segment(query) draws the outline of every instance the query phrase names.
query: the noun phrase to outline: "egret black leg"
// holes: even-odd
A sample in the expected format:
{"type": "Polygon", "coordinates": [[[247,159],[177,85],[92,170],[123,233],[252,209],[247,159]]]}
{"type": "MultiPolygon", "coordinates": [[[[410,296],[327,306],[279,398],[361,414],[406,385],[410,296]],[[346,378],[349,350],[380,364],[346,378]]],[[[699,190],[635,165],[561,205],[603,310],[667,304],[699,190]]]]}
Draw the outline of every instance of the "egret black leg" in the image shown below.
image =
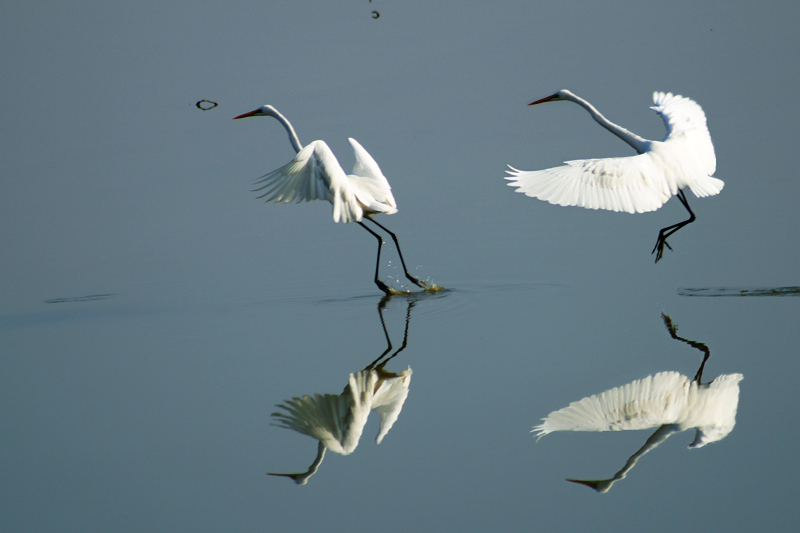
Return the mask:
{"type": "Polygon", "coordinates": [[[382,237],[377,233],[368,227],[362,222],[359,221],[358,224],[375,237],[378,241],[378,246],[374,281],[379,288],[387,294],[392,294],[392,290],[385,284],[379,279],[379,273],[380,259],[381,249],[383,242],[382,237]]]}
{"type": "Polygon", "coordinates": [[[392,232],[369,216],[364,216],[364,218],[369,220],[376,225],[388,233],[392,237],[399,255],[405,275],[408,279],[416,285],[424,289],[430,288],[426,284],[410,274],[407,268],[402,254],[397,236],[392,232]]]}
{"type": "Polygon", "coordinates": [[[684,190],[679,190],[677,197],[687,210],[690,216],[687,220],[678,223],[661,229],[655,247],[651,253],[656,253],[656,263],[662,258],[664,250],[664,246],[672,250],[671,246],[667,243],[666,239],[680,229],[685,226],[695,221],[696,217],[690,207],[683,191],[684,190]]]}

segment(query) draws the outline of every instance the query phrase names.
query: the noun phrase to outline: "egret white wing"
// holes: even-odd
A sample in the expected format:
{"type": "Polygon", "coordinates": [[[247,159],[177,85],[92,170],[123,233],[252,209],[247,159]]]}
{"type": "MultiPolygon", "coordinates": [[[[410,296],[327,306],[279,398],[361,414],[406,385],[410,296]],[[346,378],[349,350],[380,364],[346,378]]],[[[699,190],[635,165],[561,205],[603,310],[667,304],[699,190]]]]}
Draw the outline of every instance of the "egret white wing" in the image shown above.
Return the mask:
{"type": "Polygon", "coordinates": [[[600,209],[632,213],[654,211],[663,205],[670,197],[670,191],[665,186],[659,169],[649,153],[628,157],[568,161],[562,166],[536,171],[522,171],[509,166],[506,179],[510,187],[517,187],[516,192],[563,206],[576,206],[592,209],[600,209]]]}
{"type": "Polygon", "coordinates": [[[700,105],[689,98],[678,95],[673,95],[672,93],[654,92],[653,97],[654,105],[650,108],[660,115],[664,121],[667,132],[667,138],[674,134],[678,135],[691,129],[700,128],[705,128],[707,132],[707,121],[706,116],[700,105]]]}
{"type": "Polygon", "coordinates": [[[317,200],[327,200],[333,204],[333,218],[335,222],[349,222],[362,220],[363,210],[356,198],[353,188],[334,154],[324,141],[316,140],[300,150],[291,162],[261,178],[258,183],[263,184],[255,191],[264,191],[259,197],[268,202],[283,203],[317,200]]]}
{"type": "Polygon", "coordinates": [[[397,206],[387,179],[383,174],[377,163],[367,151],[354,138],[348,138],[355,154],[355,164],[351,173],[348,177],[354,186],[354,193],[360,202],[370,210],[378,213],[392,214],[397,211],[397,206]]]}
{"type": "Polygon", "coordinates": [[[713,177],[716,170],[716,158],[712,140],[708,129],[706,116],[699,104],[688,98],[670,93],[654,92],[653,97],[654,105],[650,108],[660,115],[664,121],[667,133],[663,143],[654,143],[654,149],[663,155],[666,175],[674,194],[677,188],[688,186],[697,197],[716,195],[721,191],[724,185],[723,181],[713,177]]]}
{"type": "Polygon", "coordinates": [[[332,176],[340,174],[344,178],[344,173],[335,156],[326,144],[322,141],[314,141],[299,151],[293,160],[284,166],[273,171],[259,179],[257,183],[262,184],[255,191],[264,191],[258,198],[263,198],[266,202],[285,203],[315,200],[331,200],[331,190],[332,176]]]}
{"type": "Polygon", "coordinates": [[[539,437],[554,431],[612,431],[644,429],[661,425],[675,423],[685,406],[690,382],[688,378],[676,372],[662,372],[572,403],[567,407],[551,413],[544,419],[543,423],[533,429],[539,437]]]}

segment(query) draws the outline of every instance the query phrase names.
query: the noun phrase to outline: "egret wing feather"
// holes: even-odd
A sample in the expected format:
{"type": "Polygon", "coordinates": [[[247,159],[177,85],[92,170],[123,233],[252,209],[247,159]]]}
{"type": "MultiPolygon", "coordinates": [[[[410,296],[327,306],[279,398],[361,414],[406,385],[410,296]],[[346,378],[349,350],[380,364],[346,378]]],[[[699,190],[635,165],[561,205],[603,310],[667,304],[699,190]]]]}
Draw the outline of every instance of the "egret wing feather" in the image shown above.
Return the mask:
{"type": "Polygon", "coordinates": [[[673,194],[680,188],[688,186],[697,197],[716,195],[721,191],[724,185],[723,181],[713,177],[716,170],[716,158],[712,140],[708,129],[706,116],[700,105],[688,98],[670,93],[656,92],[652,95],[654,104],[651,108],[662,117],[667,131],[664,141],[660,143],[652,143],[652,150],[661,157],[666,176],[673,194]]]}
{"type": "Polygon", "coordinates": [[[653,105],[651,109],[660,115],[664,121],[667,133],[665,141],[673,135],[679,135],[687,131],[698,128],[707,128],[707,119],[705,114],[700,105],[689,98],[678,95],[674,95],[671,93],[653,92],[653,105]]]}
{"type": "Polygon", "coordinates": [[[592,209],[600,209],[630,213],[654,211],[663,205],[670,197],[670,191],[664,186],[663,181],[652,177],[661,175],[650,154],[646,153],[630,157],[566,161],[565,165],[537,171],[522,171],[509,166],[506,179],[510,187],[517,187],[516,191],[532,197],[562,206],[576,206],[592,209]]]}
{"type": "Polygon", "coordinates": [[[302,148],[291,162],[263,177],[257,182],[261,186],[254,190],[262,193],[259,197],[267,202],[284,203],[318,200],[327,200],[333,204],[333,221],[346,223],[361,220],[364,212],[356,197],[353,186],[333,153],[324,141],[317,140],[302,148]]]}
{"type": "Polygon", "coordinates": [[[353,187],[353,191],[359,202],[372,212],[388,214],[397,213],[397,205],[392,193],[390,185],[377,163],[367,151],[353,138],[348,139],[354,151],[355,162],[352,172],[348,177],[353,187]]]}
{"type": "Polygon", "coordinates": [[[298,152],[292,161],[259,179],[257,183],[262,184],[255,191],[264,191],[259,197],[267,202],[284,203],[318,200],[324,200],[331,201],[331,191],[332,177],[340,174],[344,178],[344,173],[335,156],[323,141],[314,141],[298,152]]]}

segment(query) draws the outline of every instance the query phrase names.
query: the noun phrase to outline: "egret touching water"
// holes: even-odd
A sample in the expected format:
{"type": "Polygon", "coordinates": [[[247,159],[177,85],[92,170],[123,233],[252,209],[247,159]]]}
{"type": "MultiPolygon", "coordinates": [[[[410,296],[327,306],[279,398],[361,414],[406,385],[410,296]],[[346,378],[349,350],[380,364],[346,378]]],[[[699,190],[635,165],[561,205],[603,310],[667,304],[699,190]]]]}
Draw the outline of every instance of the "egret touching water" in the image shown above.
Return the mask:
{"type": "Polygon", "coordinates": [[[397,212],[397,205],[391,191],[391,187],[375,161],[365,149],[353,138],[348,139],[353,148],[356,161],[351,174],[346,175],[333,153],[324,141],[317,140],[303,147],[291,123],[271,105],[265,105],[255,110],[233,118],[235,119],[257,116],[266,116],[276,118],[286,129],[292,146],[297,153],[296,157],[286,165],[266,175],[258,182],[262,184],[256,191],[264,191],[260,198],[277,203],[285,203],[315,200],[328,200],[333,206],[333,222],[357,223],[379,240],[374,281],[381,290],[388,294],[397,293],[379,279],[380,257],[383,240],[380,235],[363,223],[364,218],[388,233],[394,241],[406,277],[414,284],[424,289],[435,291],[441,289],[435,285],[426,283],[411,275],[408,271],[396,235],[371,217],[375,214],[392,214],[397,212]]]}
{"type": "Polygon", "coordinates": [[[653,96],[654,105],[650,108],[663,118],[668,133],[662,142],[647,140],[608,120],[590,103],[567,90],[561,90],[554,94],[531,103],[531,105],[554,101],[571,101],[586,109],[595,121],[630,145],[637,152],[637,156],[568,161],[562,166],[536,171],[522,171],[509,166],[508,185],[527,195],[559,205],[639,213],[657,210],[672,196],[676,195],[690,215],[688,219],[660,230],[653,252],[657,262],[662,258],[665,246],[672,250],[666,238],[696,219],[683,191],[686,186],[698,197],[714,196],[722,190],[725,182],[713,177],[716,167],[715,153],[703,110],[691,99],[669,93],[655,92],[653,96]]]}

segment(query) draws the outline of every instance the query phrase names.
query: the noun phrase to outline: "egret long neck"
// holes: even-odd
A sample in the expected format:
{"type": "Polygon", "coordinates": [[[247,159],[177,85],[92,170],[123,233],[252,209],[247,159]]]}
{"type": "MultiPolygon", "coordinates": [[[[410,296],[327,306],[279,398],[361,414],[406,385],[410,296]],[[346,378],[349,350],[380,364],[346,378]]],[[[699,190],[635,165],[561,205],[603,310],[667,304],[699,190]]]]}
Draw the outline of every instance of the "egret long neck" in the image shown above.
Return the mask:
{"type": "Polygon", "coordinates": [[[646,152],[649,148],[649,141],[610,121],[603,116],[593,105],[579,97],[571,95],[568,99],[578,104],[588,111],[594,120],[602,126],[620,138],[635,149],[640,154],[646,152]]]}
{"type": "Polygon", "coordinates": [[[612,478],[603,480],[586,480],[568,479],[568,481],[582,484],[588,486],[601,493],[609,492],[614,483],[625,478],[627,474],[635,465],[640,458],[663,442],[673,434],[679,431],[678,424],[664,424],[657,429],[640,449],[629,458],[624,467],[615,474],[612,478]]]}
{"type": "Polygon", "coordinates": [[[289,121],[280,113],[276,110],[273,110],[273,117],[275,118],[284,126],[288,133],[290,142],[295,151],[299,153],[303,147],[293,127],[289,121]]]}

